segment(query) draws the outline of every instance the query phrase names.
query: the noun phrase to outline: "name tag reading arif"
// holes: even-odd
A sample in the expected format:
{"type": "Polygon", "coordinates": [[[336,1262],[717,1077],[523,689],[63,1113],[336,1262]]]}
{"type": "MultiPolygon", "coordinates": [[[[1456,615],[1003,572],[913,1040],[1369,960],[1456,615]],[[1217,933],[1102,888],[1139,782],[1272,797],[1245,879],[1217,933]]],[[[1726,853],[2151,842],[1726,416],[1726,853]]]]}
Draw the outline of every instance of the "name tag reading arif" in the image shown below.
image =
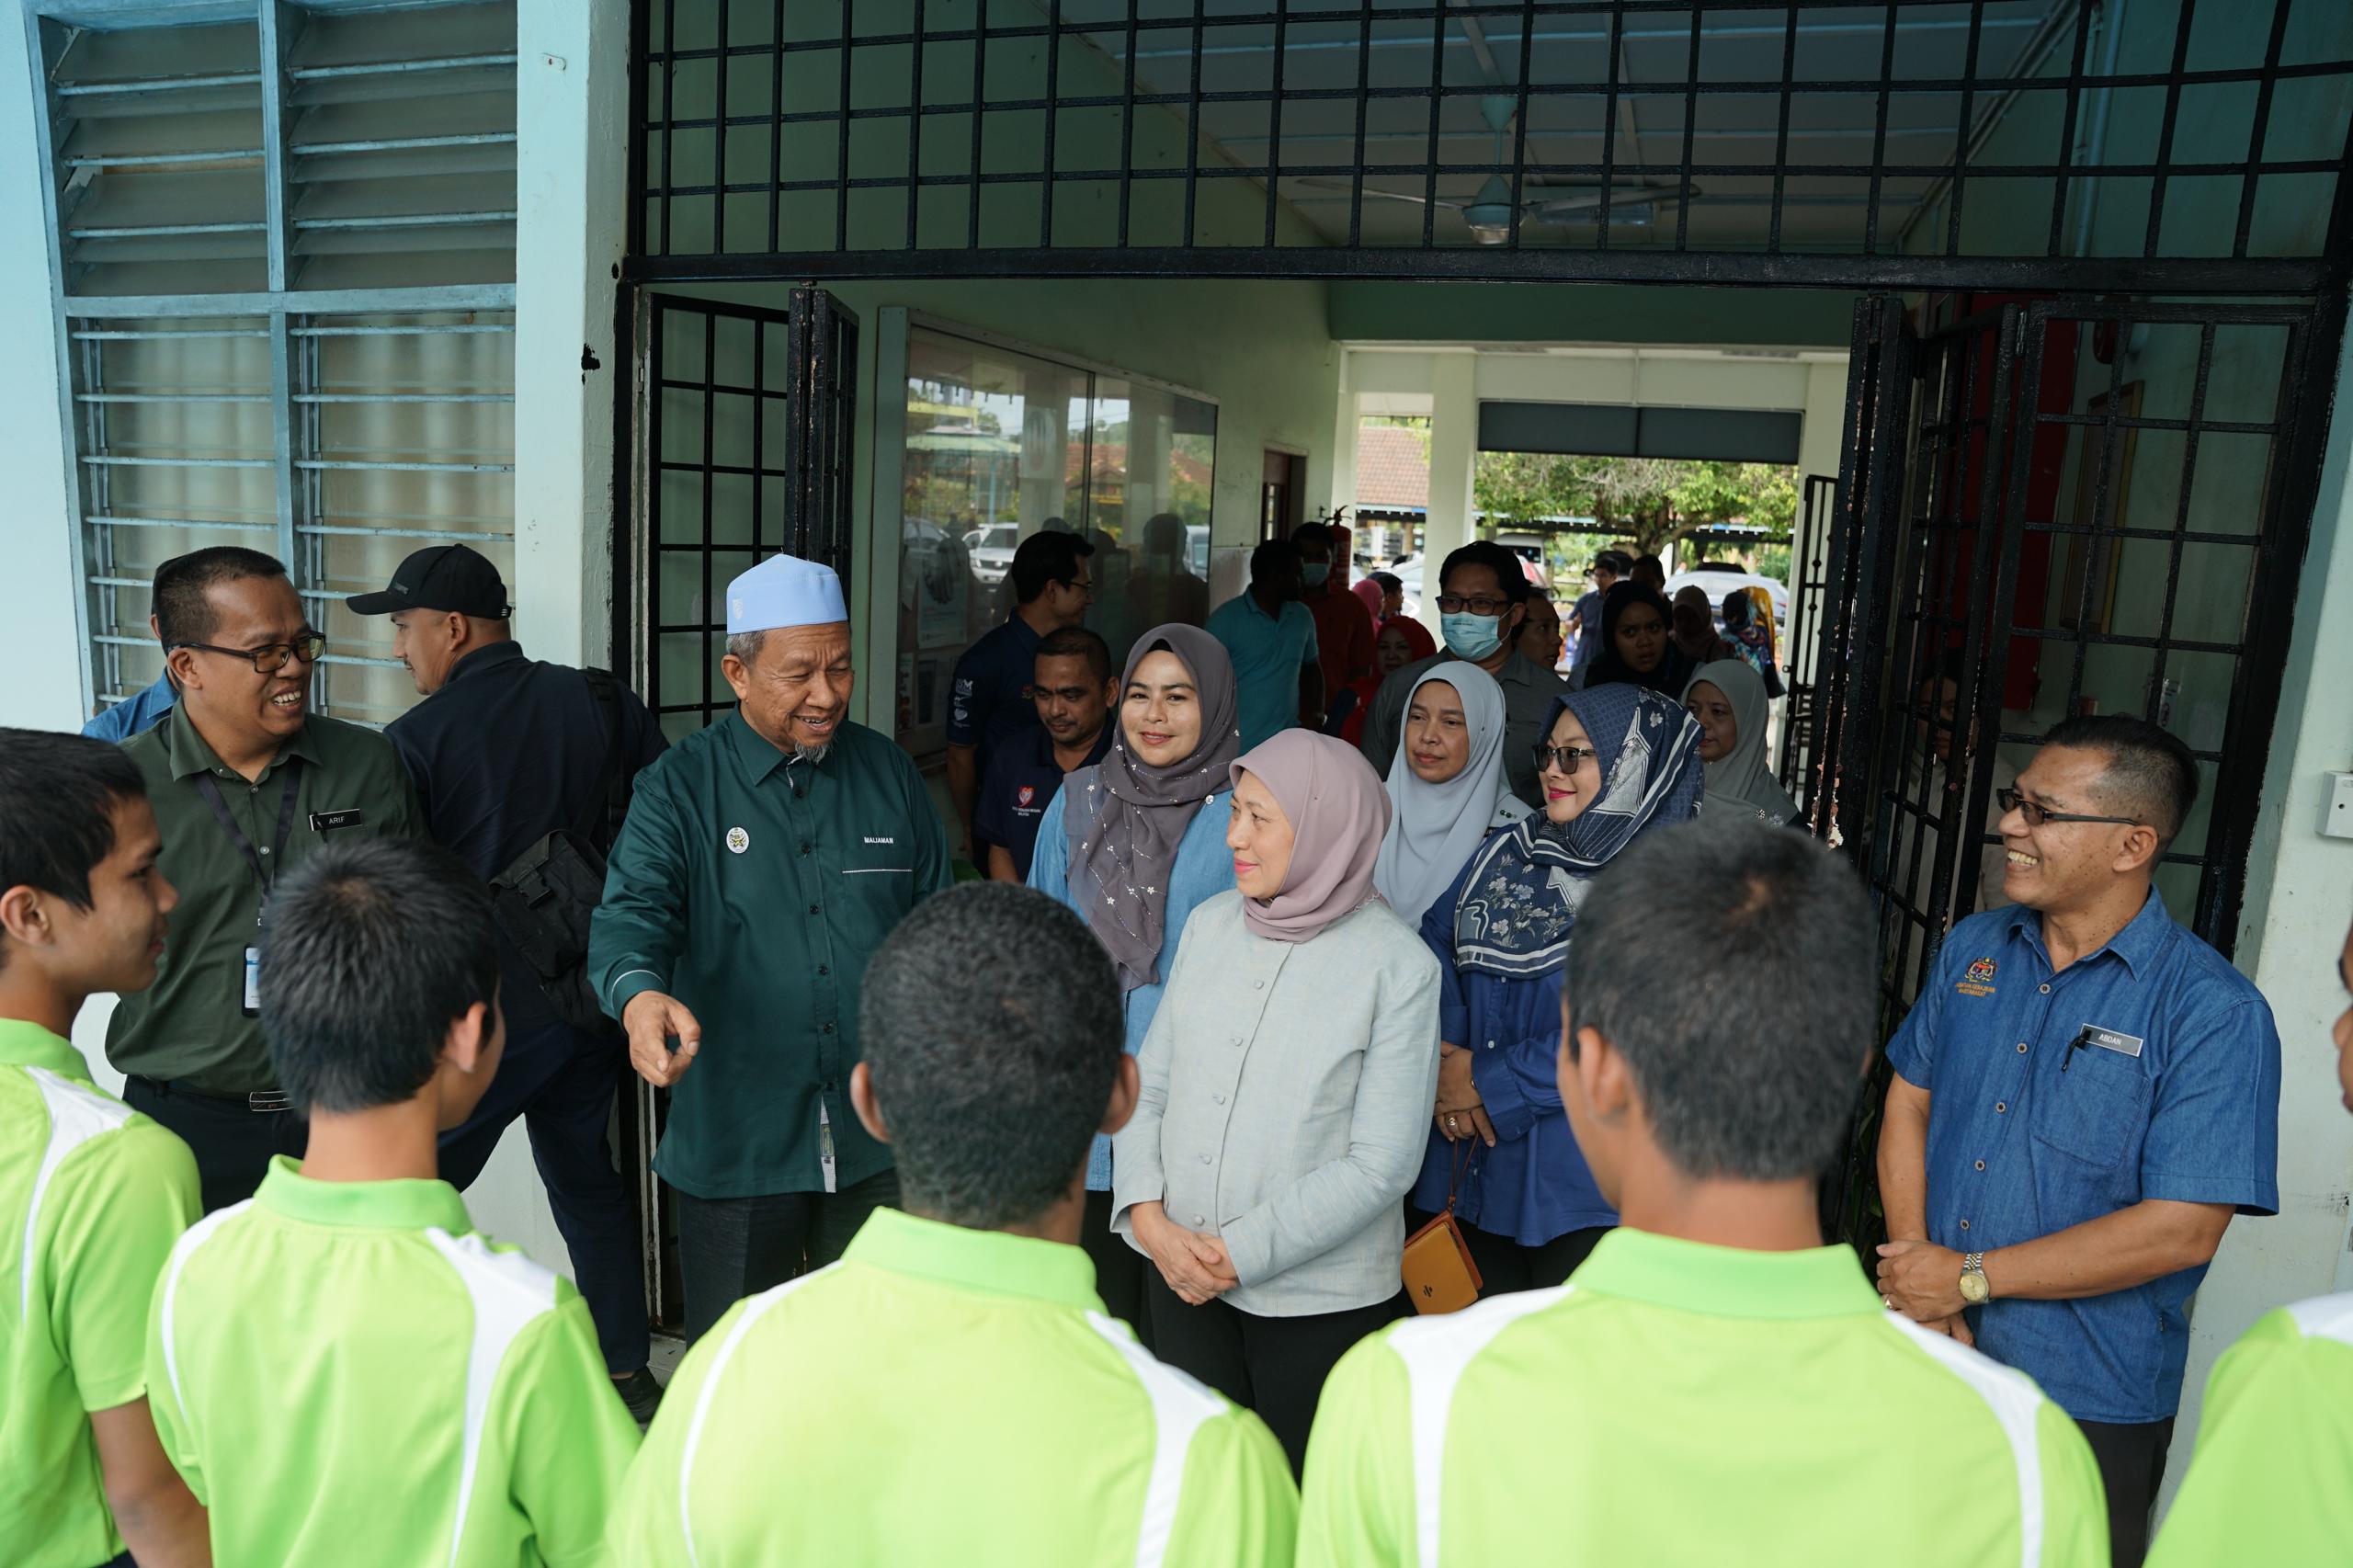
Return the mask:
{"type": "Polygon", "coordinates": [[[355,807],[332,811],[310,812],[308,817],[309,826],[313,833],[324,833],[335,830],[362,825],[365,820],[363,812],[355,807]]]}
{"type": "Polygon", "coordinates": [[[2084,1027],[2082,1038],[2085,1044],[2118,1052],[2137,1059],[2143,1054],[2144,1044],[2143,1038],[2087,1024],[2084,1027]]]}

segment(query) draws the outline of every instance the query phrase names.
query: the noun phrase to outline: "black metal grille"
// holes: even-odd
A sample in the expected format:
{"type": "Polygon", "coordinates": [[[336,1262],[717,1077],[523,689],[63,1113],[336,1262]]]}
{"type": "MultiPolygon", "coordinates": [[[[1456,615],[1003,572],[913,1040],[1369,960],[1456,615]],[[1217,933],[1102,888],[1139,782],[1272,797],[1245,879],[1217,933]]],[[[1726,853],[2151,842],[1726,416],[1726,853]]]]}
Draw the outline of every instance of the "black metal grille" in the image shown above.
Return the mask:
{"type": "Polygon", "coordinates": [[[1924,287],[2065,271],[2060,287],[2315,291],[2347,147],[2341,100],[2353,59],[2324,7],[2285,0],[2179,0],[2172,17],[2136,11],[2127,38],[2075,0],[1895,0],[1837,6],[1754,0],[1527,0],[1520,4],[1239,5],[1191,0],[637,0],[631,270],[654,277],[1188,271],[1199,274],[1678,278],[1924,287]],[[2190,221],[2221,190],[2233,222],[2190,221]]]}
{"type": "Polygon", "coordinates": [[[1837,481],[1831,475],[1805,475],[1801,507],[1790,547],[1789,608],[1782,648],[1787,698],[1783,714],[1778,778],[1803,808],[1812,801],[1818,779],[1820,708],[1817,701],[1822,679],[1822,637],[1837,481]]]}
{"type": "MultiPolygon", "coordinates": [[[[2048,725],[2078,711],[2131,711],[2161,723],[2187,744],[2200,767],[2200,806],[2161,858],[2156,887],[2178,918],[2226,956],[2232,952],[2286,653],[2293,582],[2304,552],[2329,408],[2328,384],[2343,305],[1931,299],[1919,311],[1934,328],[1920,335],[1892,300],[1859,302],[1845,457],[1833,532],[1817,722],[1812,730],[1834,770],[1809,803],[1816,831],[1844,846],[1863,869],[1879,918],[1883,1033],[1901,1022],[1951,923],[1980,906],[2000,769],[2025,766],[2048,725]]],[[[1884,1065],[1866,1098],[1847,1163],[1825,1188],[1826,1221],[1850,1238],[1870,1240],[1870,1158],[1884,1065]]]]}
{"type": "Polygon", "coordinates": [[[779,551],[832,565],[849,585],[849,504],[858,322],[822,290],[792,290],[789,310],[777,311],[651,294],[641,296],[639,328],[646,369],[635,428],[643,433],[637,461],[641,547],[617,600],[629,619],[619,644],[640,650],[638,676],[667,734],[675,738],[704,726],[734,700],[719,667],[724,639],[723,591],[731,578],[779,551]]]}

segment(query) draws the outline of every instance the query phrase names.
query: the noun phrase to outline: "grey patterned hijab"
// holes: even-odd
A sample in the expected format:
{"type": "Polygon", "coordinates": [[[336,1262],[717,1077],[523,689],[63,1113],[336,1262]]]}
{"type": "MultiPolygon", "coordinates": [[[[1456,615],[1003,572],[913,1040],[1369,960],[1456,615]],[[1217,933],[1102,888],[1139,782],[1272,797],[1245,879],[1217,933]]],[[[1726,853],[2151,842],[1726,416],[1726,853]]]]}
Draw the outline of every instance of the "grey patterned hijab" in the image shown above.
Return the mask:
{"type": "Polygon", "coordinates": [[[1145,764],[1130,748],[1117,710],[1111,749],[1101,762],[1072,773],[1063,784],[1071,891],[1084,901],[1083,913],[1117,967],[1123,992],[1158,982],[1170,877],[1182,839],[1203,802],[1228,782],[1229,767],[1239,753],[1236,687],[1229,655],[1213,636],[1196,627],[1173,623],[1153,628],[1135,641],[1121,681],[1122,698],[1142,660],[1157,650],[1171,653],[1192,677],[1203,723],[1195,751],[1165,768],[1145,764]]]}

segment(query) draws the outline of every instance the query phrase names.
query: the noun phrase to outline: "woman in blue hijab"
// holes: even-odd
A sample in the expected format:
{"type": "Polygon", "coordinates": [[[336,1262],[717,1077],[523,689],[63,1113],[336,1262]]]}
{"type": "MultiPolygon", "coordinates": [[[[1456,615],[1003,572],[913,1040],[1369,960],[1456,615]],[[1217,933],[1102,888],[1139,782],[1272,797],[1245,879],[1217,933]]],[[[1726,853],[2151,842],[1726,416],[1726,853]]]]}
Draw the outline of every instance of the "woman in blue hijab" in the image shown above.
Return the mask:
{"type": "Polygon", "coordinates": [[[1544,811],[1490,835],[1421,920],[1422,936],[1442,962],[1441,1061],[1434,1128],[1422,1173],[1409,1200],[1415,1227],[1451,1204],[1483,1277],[1483,1295],[1560,1285],[1618,1218],[1600,1196],[1562,1109],[1555,1064],[1560,1040],[1563,968],[1580,904],[1590,881],[1643,832],[1696,817],[1703,790],[1699,726],[1672,699],[1630,683],[1600,686],[1556,699],[1537,757],[1544,811]]]}

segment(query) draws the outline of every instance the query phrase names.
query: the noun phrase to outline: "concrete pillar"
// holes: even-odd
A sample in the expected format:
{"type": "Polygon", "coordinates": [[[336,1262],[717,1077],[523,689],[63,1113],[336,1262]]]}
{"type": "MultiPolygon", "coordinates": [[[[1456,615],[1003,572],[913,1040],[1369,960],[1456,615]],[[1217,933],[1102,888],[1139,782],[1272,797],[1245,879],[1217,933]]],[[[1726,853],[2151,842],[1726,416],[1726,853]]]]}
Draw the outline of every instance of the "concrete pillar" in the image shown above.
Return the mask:
{"type": "Polygon", "coordinates": [[[1802,490],[1804,476],[1817,473],[1836,479],[1839,468],[1848,368],[1846,360],[1808,364],[1798,468],[1802,490]]]}
{"type": "Polygon", "coordinates": [[[1420,618],[1436,637],[1440,624],[1437,604],[1439,566],[1448,553],[1472,540],[1472,488],[1476,458],[1478,406],[1475,388],[1476,355],[1469,351],[1435,354],[1431,367],[1432,418],[1429,489],[1420,618]]]}
{"type": "Polygon", "coordinates": [[[631,375],[631,344],[615,342],[616,270],[623,250],[626,179],[629,11],[626,0],[518,0],[515,548],[517,631],[536,656],[566,663],[609,664],[614,512],[614,378],[631,375]]]}
{"type": "MultiPolygon", "coordinates": [[[[2305,562],[2296,585],[2293,632],[2264,781],[2265,806],[2250,852],[2235,964],[2255,980],[2272,1007],[2282,1050],[2277,1217],[2234,1220],[2193,1303],[2187,1375],[2163,1499],[2168,1503],[2190,1455],[2206,1380],[2219,1356],[2264,1312],[2297,1300],[2353,1289],[2345,1193],[2353,1184],[2353,1119],[2339,1102],[2330,1028],[2346,1001],[2335,971],[2349,913],[2345,889],[2353,882],[2353,842],[2319,834],[2325,773],[2353,766],[2353,711],[2335,674],[2353,665],[2353,420],[2333,421],[2305,562]]],[[[2341,362],[2337,407],[2353,392],[2353,371],[2341,362]]]]}
{"type": "Polygon", "coordinates": [[[17,129],[16,153],[0,162],[0,207],[19,215],[0,232],[0,339],[18,346],[17,372],[0,379],[0,450],[9,477],[8,518],[0,524],[8,569],[0,574],[0,647],[11,676],[0,688],[0,724],[47,729],[76,729],[91,711],[83,658],[85,594],[75,575],[75,549],[69,525],[68,467],[60,388],[63,371],[51,284],[51,241],[44,207],[44,172],[28,142],[38,113],[33,88],[38,77],[28,58],[30,28],[12,14],[10,26],[0,27],[0,121],[17,129]]]}

